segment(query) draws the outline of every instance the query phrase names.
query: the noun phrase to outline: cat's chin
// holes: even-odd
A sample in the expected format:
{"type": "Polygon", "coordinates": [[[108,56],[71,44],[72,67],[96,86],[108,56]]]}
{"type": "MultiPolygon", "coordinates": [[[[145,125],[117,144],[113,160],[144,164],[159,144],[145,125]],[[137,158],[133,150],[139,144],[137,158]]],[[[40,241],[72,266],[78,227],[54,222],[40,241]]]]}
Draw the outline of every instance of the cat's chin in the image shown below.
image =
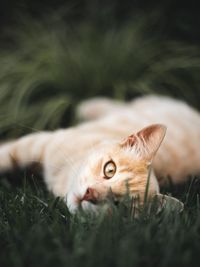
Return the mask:
{"type": "Polygon", "coordinates": [[[77,201],[73,201],[72,203],[72,201],[67,203],[68,208],[71,214],[74,214],[81,210],[87,213],[92,213],[98,215],[99,213],[100,208],[99,206],[92,203],[88,201],[84,201],[86,200],[82,201],[78,203],[77,201]]]}
{"type": "Polygon", "coordinates": [[[81,208],[82,208],[84,212],[95,213],[93,214],[98,214],[100,210],[100,207],[99,206],[88,201],[82,201],[81,204],[81,208]]]}

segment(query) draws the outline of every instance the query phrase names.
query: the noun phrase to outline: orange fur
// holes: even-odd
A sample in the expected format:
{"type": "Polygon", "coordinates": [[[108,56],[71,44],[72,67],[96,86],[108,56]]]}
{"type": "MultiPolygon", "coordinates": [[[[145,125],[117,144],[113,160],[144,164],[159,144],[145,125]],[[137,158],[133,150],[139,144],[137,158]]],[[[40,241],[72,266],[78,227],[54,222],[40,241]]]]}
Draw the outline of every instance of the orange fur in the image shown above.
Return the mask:
{"type": "Polygon", "coordinates": [[[99,205],[86,200],[95,196],[95,201],[100,204],[112,193],[116,199],[121,199],[128,190],[133,197],[139,195],[143,200],[148,175],[149,165],[154,164],[150,179],[149,194],[153,195],[159,192],[158,181],[161,186],[167,181],[164,177],[170,176],[174,183],[183,182],[186,176],[200,173],[200,151],[199,147],[200,137],[200,114],[185,103],[165,97],[147,96],[135,100],[126,104],[103,99],[88,101],[78,109],[83,119],[92,119],[92,121],[83,123],[73,128],[51,132],[43,132],[29,135],[0,146],[0,170],[7,170],[13,168],[16,164],[23,167],[35,162],[42,164],[44,171],[44,178],[48,188],[57,196],[63,197],[66,201],[69,208],[73,213],[80,205],[85,209],[97,209],[99,205]],[[116,172],[112,178],[105,180],[104,167],[108,161],[113,161],[116,166],[116,172]],[[167,133],[163,142],[166,128],[159,123],[167,125],[167,133]]]}

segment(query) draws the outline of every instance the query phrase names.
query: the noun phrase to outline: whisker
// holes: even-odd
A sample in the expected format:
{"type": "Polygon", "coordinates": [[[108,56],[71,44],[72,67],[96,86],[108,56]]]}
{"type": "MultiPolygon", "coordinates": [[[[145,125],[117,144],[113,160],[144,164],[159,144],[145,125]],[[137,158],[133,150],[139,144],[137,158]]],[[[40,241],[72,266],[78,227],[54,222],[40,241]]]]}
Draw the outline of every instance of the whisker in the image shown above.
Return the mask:
{"type": "Polygon", "coordinates": [[[42,130],[40,129],[35,128],[28,126],[25,125],[21,123],[15,123],[16,125],[21,127],[22,128],[30,130],[33,130],[35,132],[42,132],[42,130]]]}

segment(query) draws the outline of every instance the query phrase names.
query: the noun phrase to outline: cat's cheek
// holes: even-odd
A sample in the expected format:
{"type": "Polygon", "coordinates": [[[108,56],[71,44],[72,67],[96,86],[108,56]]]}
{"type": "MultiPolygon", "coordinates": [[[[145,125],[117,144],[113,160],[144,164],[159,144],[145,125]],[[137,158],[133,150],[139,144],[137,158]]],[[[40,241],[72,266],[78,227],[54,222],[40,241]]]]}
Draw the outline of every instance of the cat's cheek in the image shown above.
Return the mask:
{"type": "Polygon", "coordinates": [[[71,214],[75,214],[77,211],[79,207],[77,204],[70,204],[68,205],[67,203],[67,206],[71,214]]]}

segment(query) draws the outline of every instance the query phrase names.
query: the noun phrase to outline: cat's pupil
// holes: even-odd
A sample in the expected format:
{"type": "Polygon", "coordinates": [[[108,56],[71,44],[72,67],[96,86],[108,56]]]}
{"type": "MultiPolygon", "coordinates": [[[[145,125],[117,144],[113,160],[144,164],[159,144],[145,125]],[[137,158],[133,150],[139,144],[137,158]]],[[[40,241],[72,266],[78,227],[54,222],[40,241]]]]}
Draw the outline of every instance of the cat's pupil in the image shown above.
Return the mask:
{"type": "Polygon", "coordinates": [[[105,178],[106,178],[108,179],[113,177],[116,171],[116,166],[114,162],[110,161],[106,163],[104,167],[104,172],[105,178]]]}
{"type": "Polygon", "coordinates": [[[107,171],[112,172],[114,171],[114,170],[112,166],[109,166],[109,170],[107,171]]]}

